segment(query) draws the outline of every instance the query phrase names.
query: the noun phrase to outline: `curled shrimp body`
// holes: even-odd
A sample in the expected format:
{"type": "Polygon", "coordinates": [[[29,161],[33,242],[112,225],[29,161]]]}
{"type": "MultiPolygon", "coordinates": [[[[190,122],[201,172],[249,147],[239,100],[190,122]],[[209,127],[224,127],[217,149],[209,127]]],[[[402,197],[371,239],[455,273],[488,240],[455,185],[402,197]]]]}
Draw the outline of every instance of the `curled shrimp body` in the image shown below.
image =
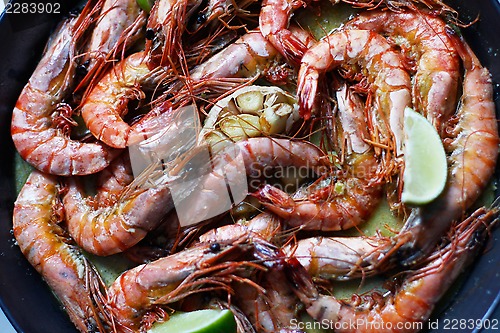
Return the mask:
{"type": "MultiPolygon", "coordinates": [[[[289,61],[295,64],[299,64],[300,60],[307,49],[307,46],[288,29],[290,18],[293,12],[293,11],[305,5],[303,1],[280,0],[264,0],[262,6],[259,18],[259,27],[264,37],[289,61]]],[[[311,1],[306,1],[307,3],[311,1]]]]}
{"type": "Polygon", "coordinates": [[[57,178],[34,171],[29,177],[21,191],[14,205],[13,222],[14,235],[21,250],[29,262],[41,275],[63,305],[71,320],[81,333],[94,332],[104,332],[102,322],[94,297],[93,284],[99,283],[100,279],[95,270],[77,247],[71,244],[70,239],[59,225],[62,214],[62,207],[58,199],[60,189],[57,178]]]}
{"type": "Polygon", "coordinates": [[[159,78],[157,71],[150,71],[145,60],[146,54],[142,51],[129,56],[124,60],[116,64],[92,89],[83,104],[81,110],[82,116],[89,130],[96,138],[109,145],[116,148],[125,148],[132,127],[122,119],[128,111],[127,107],[130,99],[144,99],[144,92],[140,89],[144,86],[153,85],[159,78]]]}
{"type": "Polygon", "coordinates": [[[441,133],[443,129],[443,125],[455,111],[457,96],[458,85],[460,77],[460,67],[459,58],[454,46],[447,33],[450,28],[442,19],[420,11],[412,10],[395,12],[375,10],[377,11],[364,12],[344,26],[350,29],[364,29],[387,35],[396,39],[400,37],[406,40],[409,45],[402,44],[409,49],[410,57],[415,58],[417,65],[413,87],[414,107],[425,115],[441,133]]]}
{"type": "Polygon", "coordinates": [[[498,149],[500,141],[493,97],[493,88],[489,71],[483,67],[468,45],[462,40],[454,36],[458,51],[463,61],[465,72],[463,87],[463,94],[461,103],[454,117],[456,122],[451,122],[448,129],[452,138],[445,140],[445,148],[449,154],[448,161],[448,181],[444,191],[437,199],[428,205],[414,210],[408,219],[401,233],[411,235],[411,240],[406,242],[401,249],[398,257],[404,258],[403,262],[409,264],[427,254],[449,228],[453,221],[461,218],[462,214],[476,201],[490,180],[494,172],[498,155],[498,149]]]}
{"type": "Polygon", "coordinates": [[[73,59],[74,53],[74,44],[73,37],[76,26],[77,18],[72,18],[61,25],[50,42],[44,55],[21,94],[13,111],[11,126],[11,132],[14,143],[21,156],[29,163],[41,171],[57,175],[82,175],[95,173],[105,168],[117,154],[112,149],[101,143],[84,143],[70,139],[69,134],[70,115],[64,107],[58,108],[59,103],[69,94],[75,67],[73,59]]]}
{"type": "Polygon", "coordinates": [[[411,106],[411,80],[405,69],[402,56],[398,52],[394,51],[387,41],[380,35],[366,30],[342,30],[334,33],[326,37],[307,51],[302,60],[298,78],[298,86],[297,90],[301,114],[305,119],[309,118],[316,102],[318,87],[318,80],[321,74],[334,68],[344,65],[350,66],[358,65],[370,84],[374,100],[374,106],[376,111],[375,120],[375,125],[382,136],[382,140],[389,146],[394,147],[397,155],[402,154],[403,130],[403,116],[405,107],[411,106]],[[394,140],[395,144],[391,144],[394,140]]]}
{"type": "Polygon", "coordinates": [[[307,230],[319,230],[328,231],[349,229],[367,220],[380,201],[383,183],[377,175],[378,163],[374,156],[370,154],[353,158],[349,165],[362,175],[347,176],[346,180],[340,180],[333,184],[327,185],[327,194],[323,194],[326,198],[310,198],[306,199],[291,197],[283,191],[266,185],[258,192],[257,196],[268,209],[284,219],[287,225],[307,230]],[[336,185],[340,188],[339,193],[335,189],[336,185]]]}
{"type": "Polygon", "coordinates": [[[104,206],[112,205],[117,201],[124,188],[132,182],[134,178],[128,153],[123,153],[117,158],[105,169],[100,172],[97,177],[96,192],[97,192],[95,200],[97,202],[104,206]]]}
{"type": "Polygon", "coordinates": [[[380,201],[382,194],[382,188],[384,183],[379,175],[379,164],[375,156],[373,149],[362,140],[366,137],[366,123],[361,102],[344,86],[337,95],[340,124],[348,139],[347,148],[350,152],[346,158],[345,167],[346,172],[335,181],[331,177],[329,180],[330,184],[323,186],[316,185],[309,188],[307,198],[296,196],[292,198],[281,190],[266,185],[257,193],[257,197],[261,200],[268,209],[284,219],[287,225],[307,230],[320,230],[327,231],[348,229],[366,221],[380,201]]]}
{"type": "MultiPolygon", "coordinates": [[[[339,300],[332,296],[320,295],[312,285],[312,281],[306,278],[292,278],[298,287],[298,295],[305,304],[308,313],[317,321],[330,320],[335,324],[336,332],[358,332],[362,333],[379,332],[390,333],[394,332],[407,333],[420,331],[439,300],[477,254],[492,225],[498,217],[498,207],[491,210],[481,208],[468,218],[456,226],[447,245],[435,250],[420,268],[410,271],[395,291],[389,291],[383,296],[377,293],[371,295],[361,296],[369,304],[362,304],[339,300]]],[[[291,272],[296,277],[301,273],[291,272]]]]}
{"type": "MultiPolygon", "coordinates": [[[[130,177],[130,165],[123,166],[129,161],[125,159],[125,162],[120,161],[115,164],[112,169],[118,170],[122,169],[120,173],[114,173],[115,177],[109,179],[105,182],[98,184],[100,190],[94,198],[86,196],[82,182],[78,179],[69,179],[66,192],[63,198],[69,232],[75,241],[86,251],[94,254],[104,256],[118,253],[130,248],[144,238],[148,232],[158,227],[162,221],[163,217],[172,209],[173,205],[168,187],[161,185],[148,188],[133,188],[133,184],[129,183],[130,177]]],[[[115,170],[107,170],[107,174],[115,170]]]]}

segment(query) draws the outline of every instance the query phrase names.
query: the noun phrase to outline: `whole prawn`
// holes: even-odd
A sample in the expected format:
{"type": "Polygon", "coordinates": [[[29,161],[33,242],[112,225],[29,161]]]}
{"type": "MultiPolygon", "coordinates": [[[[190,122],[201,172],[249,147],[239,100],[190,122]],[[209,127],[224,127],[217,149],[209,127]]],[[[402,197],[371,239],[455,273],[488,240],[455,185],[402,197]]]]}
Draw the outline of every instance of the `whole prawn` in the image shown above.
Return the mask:
{"type": "Polygon", "coordinates": [[[13,220],[14,236],[21,250],[29,262],[41,275],[50,287],[64,307],[70,318],[80,332],[107,332],[108,326],[102,311],[99,296],[101,285],[100,278],[96,271],[77,246],[75,246],[60,225],[63,220],[63,209],[59,199],[60,186],[56,177],[33,171],[21,191],[14,205],[13,220]]]}
{"type": "Polygon", "coordinates": [[[441,134],[444,130],[443,126],[455,110],[457,98],[458,84],[460,80],[460,66],[458,54],[453,43],[447,33],[451,28],[440,18],[420,10],[402,10],[397,12],[376,10],[362,13],[352,20],[346,23],[345,28],[352,29],[365,29],[386,35],[394,39],[403,38],[409,45],[400,42],[408,51],[410,57],[416,60],[417,65],[413,88],[413,100],[414,108],[426,116],[441,134]]]}
{"type": "Polygon", "coordinates": [[[29,163],[41,171],[57,175],[82,175],[95,173],[105,168],[117,154],[114,150],[100,142],[92,143],[85,143],[73,140],[69,136],[69,128],[73,121],[69,120],[71,113],[65,105],[59,106],[65,97],[70,93],[75,67],[74,57],[75,53],[74,36],[76,30],[84,28],[77,25],[79,18],[69,18],[58,28],[48,46],[44,55],[21,94],[13,111],[11,126],[12,139],[20,155],[29,163]]]}
{"type": "Polygon", "coordinates": [[[500,141],[493,97],[493,88],[489,71],[483,67],[466,42],[454,34],[453,39],[463,63],[465,71],[462,100],[452,121],[448,123],[447,131],[451,137],[445,141],[445,148],[449,154],[448,161],[448,181],[443,193],[434,201],[427,205],[413,210],[400,234],[410,236],[397,253],[397,257],[406,264],[410,264],[427,254],[449,228],[454,221],[461,218],[466,211],[478,198],[490,180],[494,172],[498,155],[498,149],[500,141]]]}
{"type": "Polygon", "coordinates": [[[320,41],[307,51],[303,56],[299,73],[297,91],[301,115],[306,119],[309,118],[316,102],[318,89],[318,82],[320,75],[334,68],[344,65],[349,66],[358,65],[370,84],[370,88],[374,101],[372,119],[375,133],[379,132],[381,137],[373,140],[381,140],[384,145],[394,148],[396,157],[401,154],[404,137],[403,130],[403,119],[404,109],[411,106],[411,81],[409,75],[405,69],[404,60],[400,53],[396,52],[382,36],[366,30],[342,30],[333,33],[320,41]]]}
{"type": "Polygon", "coordinates": [[[368,304],[338,300],[334,297],[319,294],[309,278],[300,272],[300,268],[291,269],[293,285],[297,286],[297,294],[306,307],[308,314],[318,321],[327,320],[334,324],[337,332],[361,332],[365,333],[374,332],[416,332],[422,329],[424,322],[428,319],[437,303],[455,280],[471,262],[481,248],[482,243],[498,219],[498,206],[491,209],[480,208],[468,218],[456,226],[453,230],[447,245],[436,249],[420,267],[409,272],[396,290],[388,292],[383,296],[376,293],[362,297],[368,304]],[[403,326],[399,323],[408,323],[403,326]]]}
{"type": "MultiPolygon", "coordinates": [[[[78,244],[86,251],[94,254],[104,256],[118,253],[130,248],[144,238],[148,232],[158,227],[162,221],[163,217],[173,208],[173,204],[168,186],[164,185],[150,185],[148,184],[135,187],[140,178],[136,178],[136,183],[122,184],[115,184],[105,183],[101,184],[102,191],[94,198],[86,198],[84,187],[80,179],[70,178],[63,199],[69,233],[78,244]]],[[[129,180],[130,166],[126,164],[128,160],[118,160],[118,168],[125,168],[126,175],[124,175],[125,181],[129,180]]]]}
{"type": "Polygon", "coordinates": [[[247,255],[253,256],[253,252],[260,251],[247,237],[240,239],[233,239],[228,242],[217,242],[206,244],[200,244],[177,253],[150,263],[138,266],[122,274],[108,289],[108,305],[117,325],[118,332],[134,332],[148,327],[151,323],[143,322],[144,314],[162,316],[162,306],[178,301],[191,294],[202,291],[219,290],[228,290],[230,281],[237,279],[237,269],[244,267],[261,269],[259,265],[253,264],[244,259],[247,255]]]}

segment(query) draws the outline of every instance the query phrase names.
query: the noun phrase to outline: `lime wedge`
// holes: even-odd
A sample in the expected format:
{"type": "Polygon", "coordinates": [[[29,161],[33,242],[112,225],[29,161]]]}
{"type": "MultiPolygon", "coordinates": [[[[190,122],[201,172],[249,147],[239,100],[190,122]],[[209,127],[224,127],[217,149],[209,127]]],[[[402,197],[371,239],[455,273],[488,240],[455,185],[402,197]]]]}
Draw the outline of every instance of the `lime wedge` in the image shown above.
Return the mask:
{"type": "Polygon", "coordinates": [[[141,9],[142,9],[146,12],[149,13],[151,9],[154,2],[154,0],[137,0],[137,3],[141,9]]]}
{"type": "Polygon", "coordinates": [[[178,312],[172,315],[168,321],[155,323],[148,333],[237,333],[237,328],[234,316],[230,310],[218,310],[208,309],[206,310],[202,310],[182,313],[178,312]]]}
{"type": "Polygon", "coordinates": [[[405,146],[404,151],[405,168],[403,176],[404,185],[401,199],[405,203],[419,205],[427,204],[436,198],[443,190],[445,186],[447,177],[447,163],[446,154],[440,137],[433,125],[424,117],[410,108],[406,108],[404,115],[405,146]]]}

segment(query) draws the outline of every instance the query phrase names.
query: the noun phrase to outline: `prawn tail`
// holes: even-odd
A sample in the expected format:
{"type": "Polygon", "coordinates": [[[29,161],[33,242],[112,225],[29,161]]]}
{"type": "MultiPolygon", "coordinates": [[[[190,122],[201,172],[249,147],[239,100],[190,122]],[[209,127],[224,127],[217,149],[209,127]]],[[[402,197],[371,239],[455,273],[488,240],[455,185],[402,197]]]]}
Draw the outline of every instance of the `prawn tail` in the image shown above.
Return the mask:
{"type": "Polygon", "coordinates": [[[299,99],[298,103],[299,105],[299,115],[305,120],[310,119],[313,110],[318,89],[317,85],[319,73],[316,71],[302,66],[301,71],[299,74],[299,78],[303,78],[298,82],[297,93],[299,99]],[[306,73],[302,73],[302,70],[308,71],[306,73]]]}
{"type": "Polygon", "coordinates": [[[295,202],[287,193],[275,187],[268,184],[266,184],[263,186],[254,193],[252,195],[259,200],[262,204],[275,213],[283,217],[287,217],[294,208],[295,202]]]}
{"type": "Polygon", "coordinates": [[[288,30],[280,30],[279,32],[271,37],[274,41],[273,45],[280,45],[280,52],[285,58],[288,62],[296,65],[300,64],[302,57],[307,50],[307,48],[301,40],[292,34],[292,32],[288,30]]]}
{"type": "Polygon", "coordinates": [[[310,275],[307,271],[294,256],[291,256],[286,259],[285,274],[288,278],[291,287],[293,291],[302,303],[303,302],[308,308],[311,302],[319,297],[318,291],[310,275]]]}

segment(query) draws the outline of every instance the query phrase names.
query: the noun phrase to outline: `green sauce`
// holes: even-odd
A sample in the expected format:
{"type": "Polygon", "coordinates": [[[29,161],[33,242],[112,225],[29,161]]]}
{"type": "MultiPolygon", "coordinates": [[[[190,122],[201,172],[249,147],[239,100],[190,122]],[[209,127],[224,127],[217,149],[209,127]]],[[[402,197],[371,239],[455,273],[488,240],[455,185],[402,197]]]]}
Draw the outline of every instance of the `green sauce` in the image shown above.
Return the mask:
{"type": "Polygon", "coordinates": [[[96,256],[91,254],[85,253],[85,255],[92,263],[95,267],[99,273],[105,285],[109,287],[118,277],[122,273],[127,270],[132,268],[136,265],[126,258],[121,254],[114,255],[105,257],[96,256]]]}
{"type": "Polygon", "coordinates": [[[18,194],[21,190],[30,174],[33,171],[33,167],[23,160],[20,155],[16,152],[14,155],[14,167],[15,185],[16,193],[18,194]]]}
{"type": "Polygon", "coordinates": [[[300,26],[304,27],[312,33],[316,39],[320,39],[342,26],[345,22],[354,17],[359,10],[354,8],[350,5],[342,3],[337,4],[333,7],[330,1],[322,1],[318,7],[308,7],[302,10],[297,11],[296,15],[296,19],[300,26]]]}

